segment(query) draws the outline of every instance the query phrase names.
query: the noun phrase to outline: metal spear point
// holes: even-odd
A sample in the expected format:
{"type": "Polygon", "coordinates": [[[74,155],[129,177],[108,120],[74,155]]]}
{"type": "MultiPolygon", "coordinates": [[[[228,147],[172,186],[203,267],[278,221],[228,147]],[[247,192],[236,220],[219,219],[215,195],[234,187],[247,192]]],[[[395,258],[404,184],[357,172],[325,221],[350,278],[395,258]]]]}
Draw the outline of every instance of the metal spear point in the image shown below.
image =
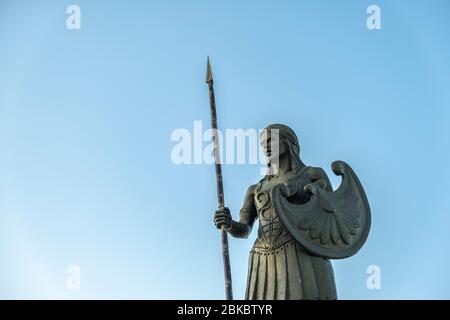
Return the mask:
{"type": "MultiPolygon", "coordinates": [[[[213,136],[212,137],[214,145],[215,173],[216,178],[217,198],[219,207],[224,207],[224,198],[222,174],[220,155],[220,149],[218,133],[217,119],[215,102],[214,85],[211,68],[210,60],[208,55],[207,64],[206,79],[209,89],[210,110],[211,116],[211,128],[213,132],[213,136]]],[[[225,280],[226,300],[233,300],[232,287],[231,271],[229,253],[227,232],[223,225],[220,232],[221,234],[221,241],[225,280]]]]}

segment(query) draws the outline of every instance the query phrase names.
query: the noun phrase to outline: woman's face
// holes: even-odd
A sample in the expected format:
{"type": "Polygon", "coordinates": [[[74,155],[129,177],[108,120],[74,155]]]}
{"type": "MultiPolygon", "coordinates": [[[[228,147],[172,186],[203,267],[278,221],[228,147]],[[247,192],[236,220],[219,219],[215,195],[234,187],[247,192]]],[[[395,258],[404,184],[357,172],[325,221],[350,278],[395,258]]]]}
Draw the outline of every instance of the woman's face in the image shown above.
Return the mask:
{"type": "Polygon", "coordinates": [[[285,154],[287,149],[285,144],[281,138],[279,138],[279,134],[273,129],[264,129],[260,136],[260,142],[267,159],[269,162],[273,162],[277,159],[281,158],[285,154]],[[273,134],[270,134],[272,130],[273,134]]]}

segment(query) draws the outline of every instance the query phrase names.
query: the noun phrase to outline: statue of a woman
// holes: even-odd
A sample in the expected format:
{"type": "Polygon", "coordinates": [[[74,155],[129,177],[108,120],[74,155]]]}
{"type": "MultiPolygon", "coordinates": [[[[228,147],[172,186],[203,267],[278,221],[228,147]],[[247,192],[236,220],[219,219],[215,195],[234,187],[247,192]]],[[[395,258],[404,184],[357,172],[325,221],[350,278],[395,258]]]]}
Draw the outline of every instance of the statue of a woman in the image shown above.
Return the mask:
{"type": "MultiPolygon", "coordinates": [[[[334,246],[331,251],[345,250],[358,235],[360,213],[356,213],[354,221],[350,218],[353,216],[339,213],[340,207],[327,200],[327,196],[335,193],[324,170],[320,168],[307,166],[300,159],[300,148],[297,137],[290,127],[279,124],[271,124],[261,134],[261,144],[267,159],[268,174],[257,183],[248,188],[240,214],[239,222],[232,220],[229,208],[220,208],[215,212],[214,221],[217,228],[224,227],[235,238],[248,238],[255,220],[259,219],[258,236],[250,253],[245,299],[336,299],[337,295],[332,265],[328,258],[334,254],[328,254],[328,246],[334,246]],[[296,226],[292,226],[288,217],[292,210],[294,220],[301,214],[302,208],[307,208],[312,215],[304,218],[296,226]],[[309,203],[315,194],[320,203],[313,207],[309,203]],[[299,237],[305,237],[309,241],[306,246],[299,243],[299,237]],[[278,139],[271,139],[272,133],[276,129],[278,139]],[[278,150],[275,155],[271,150],[278,150]],[[314,250],[315,246],[321,248],[314,250]]],[[[361,241],[364,242],[368,234],[364,234],[361,241]]],[[[341,257],[347,257],[353,253],[341,257]]]]}

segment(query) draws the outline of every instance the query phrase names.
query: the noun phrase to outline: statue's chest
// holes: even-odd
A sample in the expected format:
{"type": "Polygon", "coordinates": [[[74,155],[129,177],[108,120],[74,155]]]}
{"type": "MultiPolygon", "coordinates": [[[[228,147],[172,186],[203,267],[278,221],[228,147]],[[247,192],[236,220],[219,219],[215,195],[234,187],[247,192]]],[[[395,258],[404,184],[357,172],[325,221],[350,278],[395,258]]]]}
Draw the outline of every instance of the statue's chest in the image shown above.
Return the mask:
{"type": "Polygon", "coordinates": [[[265,180],[260,183],[255,191],[254,196],[254,200],[255,206],[259,214],[261,214],[272,206],[271,196],[271,192],[274,187],[279,184],[285,183],[291,178],[287,176],[283,178],[274,178],[269,180],[265,180]]]}

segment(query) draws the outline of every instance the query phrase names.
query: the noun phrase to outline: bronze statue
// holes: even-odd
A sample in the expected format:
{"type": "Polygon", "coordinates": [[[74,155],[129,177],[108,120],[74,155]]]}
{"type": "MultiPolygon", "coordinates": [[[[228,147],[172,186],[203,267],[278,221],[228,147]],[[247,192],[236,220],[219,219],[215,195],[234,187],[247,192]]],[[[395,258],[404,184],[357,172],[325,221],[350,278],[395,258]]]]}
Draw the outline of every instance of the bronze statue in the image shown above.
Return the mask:
{"type": "MultiPolygon", "coordinates": [[[[280,124],[272,124],[262,131],[260,139],[262,147],[267,159],[267,175],[256,184],[249,187],[245,195],[243,205],[240,211],[239,221],[232,220],[230,210],[224,206],[222,179],[218,150],[218,138],[215,139],[216,171],[219,209],[215,212],[214,221],[217,228],[221,229],[227,299],[232,299],[231,278],[226,232],[237,238],[247,238],[256,220],[259,220],[258,236],[250,253],[245,298],[253,300],[272,299],[337,299],[336,289],[333,271],[330,259],[338,259],[350,257],[360,249],[366,240],[370,229],[371,219],[370,207],[362,185],[353,170],[343,161],[334,161],[331,168],[335,174],[342,176],[341,186],[334,192],[324,169],[305,165],[300,158],[300,148],[297,136],[290,127],[280,124]]],[[[210,89],[212,126],[215,130],[217,126],[212,76],[208,58],[207,82],[210,89]]]]}
{"type": "Polygon", "coordinates": [[[225,207],[218,209],[215,214],[215,223],[218,228],[224,227],[233,236],[239,238],[248,238],[255,220],[259,219],[258,236],[250,253],[246,294],[245,299],[337,299],[336,287],[330,258],[345,258],[354,254],[360,249],[367,238],[370,227],[370,209],[363,189],[353,170],[342,161],[333,162],[333,172],[344,177],[341,186],[334,192],[325,171],[321,168],[306,166],[299,157],[300,147],[296,135],[289,127],[279,124],[274,124],[267,127],[261,134],[261,143],[268,160],[268,174],[256,184],[249,187],[246,193],[238,222],[232,220],[229,209],[225,207]],[[278,149],[278,163],[275,167],[271,161],[274,156],[271,152],[271,132],[277,130],[279,144],[272,149],[278,149]]]}

